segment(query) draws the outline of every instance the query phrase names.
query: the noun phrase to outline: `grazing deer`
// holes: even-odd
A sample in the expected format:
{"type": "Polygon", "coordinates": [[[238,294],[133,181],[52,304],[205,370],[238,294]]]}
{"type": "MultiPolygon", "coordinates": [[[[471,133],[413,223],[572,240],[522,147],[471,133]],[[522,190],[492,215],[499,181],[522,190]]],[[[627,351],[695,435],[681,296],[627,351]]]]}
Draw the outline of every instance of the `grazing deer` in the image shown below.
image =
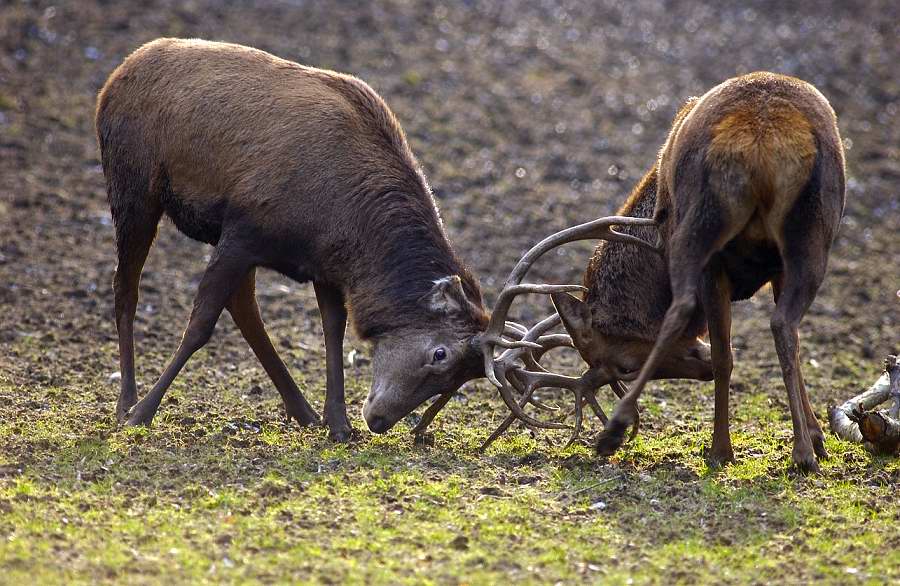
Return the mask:
{"type": "MultiPolygon", "coordinates": [[[[657,162],[639,184],[620,211],[622,215],[656,219],[663,259],[634,247],[611,243],[599,244],[583,278],[588,292],[584,301],[562,292],[551,297],[575,345],[590,366],[622,379],[637,378],[631,390],[622,398],[597,444],[599,454],[611,454],[622,444],[626,428],[637,420],[637,399],[651,378],[715,379],[715,414],[710,460],[718,464],[733,460],[728,421],[728,396],[732,365],[730,302],[749,298],[766,283],[772,283],[776,307],[770,323],[786,387],[794,431],[793,461],[801,471],[817,471],[817,457],[827,458],[824,435],[808,399],[800,369],[798,325],[813,300],[825,274],[830,247],[839,226],[845,200],[843,151],[832,106],[813,86],[797,79],[770,73],[754,73],[723,82],[698,99],[691,99],[678,113],[657,162]],[[696,338],[709,328],[710,351],[696,338]]],[[[653,228],[631,227],[630,234],[650,239],[653,228]]]]}
{"type": "MultiPolygon", "coordinates": [[[[116,236],[118,263],[114,279],[115,317],[119,339],[121,387],[116,410],[118,420],[131,425],[150,424],[168,387],[193,353],[207,343],[223,309],[227,309],[281,395],[287,416],[306,426],[319,418],[301,393],[267,335],[255,298],[255,268],[265,266],[299,282],[313,281],[324,330],[327,372],[324,416],[332,439],[345,442],[351,433],[344,400],[342,345],[349,306],[352,323],[361,338],[372,342],[374,379],[362,412],[370,430],[381,434],[427,399],[440,394],[443,402],[466,381],[485,376],[485,367],[492,369],[493,347],[516,347],[535,343],[520,342],[522,327],[488,316],[477,281],[455,255],[445,235],[433,196],[396,119],[381,98],[366,83],[347,75],[306,67],[248,47],[195,40],[159,39],[139,48],[112,73],[97,99],[96,126],[116,236]],[[177,351],[150,392],[138,403],[135,379],[133,328],[141,271],[164,213],[185,235],[215,247],[199,286],[189,322],[177,351]]],[[[572,288],[519,285],[500,296],[507,302],[521,292],[561,292],[572,288]]],[[[612,233],[605,225],[593,226],[589,232],[626,242],[634,237],[612,233]]]]}

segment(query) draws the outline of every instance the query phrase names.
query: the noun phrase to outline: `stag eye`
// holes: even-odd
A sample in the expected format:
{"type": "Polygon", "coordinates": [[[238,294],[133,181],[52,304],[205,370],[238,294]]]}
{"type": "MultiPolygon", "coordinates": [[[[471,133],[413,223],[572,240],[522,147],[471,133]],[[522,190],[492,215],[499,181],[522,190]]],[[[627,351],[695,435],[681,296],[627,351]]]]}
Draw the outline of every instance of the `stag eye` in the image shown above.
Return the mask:
{"type": "Polygon", "coordinates": [[[445,348],[441,347],[435,349],[433,355],[433,362],[441,362],[447,358],[447,352],[445,348]]]}

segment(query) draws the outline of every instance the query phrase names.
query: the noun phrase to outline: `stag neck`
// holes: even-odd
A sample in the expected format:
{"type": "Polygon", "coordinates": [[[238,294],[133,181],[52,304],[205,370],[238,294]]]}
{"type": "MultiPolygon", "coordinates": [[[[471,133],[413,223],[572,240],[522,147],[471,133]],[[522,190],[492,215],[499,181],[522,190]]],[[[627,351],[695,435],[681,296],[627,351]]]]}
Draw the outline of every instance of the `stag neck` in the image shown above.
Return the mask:
{"type": "MultiPolygon", "coordinates": [[[[348,294],[354,317],[354,326],[362,338],[371,338],[406,326],[421,325],[431,318],[422,300],[429,292],[436,281],[451,275],[459,275],[468,297],[480,311],[484,312],[479,285],[455,254],[443,230],[433,201],[427,192],[413,193],[392,191],[375,197],[357,212],[358,222],[356,250],[360,252],[354,263],[354,278],[348,294]],[[396,205],[401,200],[404,205],[396,205]]],[[[473,317],[477,323],[479,317],[487,319],[486,315],[473,317]]]]}

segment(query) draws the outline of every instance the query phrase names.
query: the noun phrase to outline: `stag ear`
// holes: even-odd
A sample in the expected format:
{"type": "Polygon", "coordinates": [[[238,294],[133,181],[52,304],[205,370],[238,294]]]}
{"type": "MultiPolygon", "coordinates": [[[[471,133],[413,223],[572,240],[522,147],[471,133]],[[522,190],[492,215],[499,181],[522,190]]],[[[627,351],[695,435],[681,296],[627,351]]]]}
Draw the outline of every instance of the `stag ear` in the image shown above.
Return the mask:
{"type": "Polygon", "coordinates": [[[588,304],[568,293],[555,293],[550,295],[553,303],[562,320],[564,326],[577,348],[583,351],[587,349],[593,339],[592,318],[588,304]]]}
{"type": "Polygon", "coordinates": [[[429,311],[439,314],[450,315],[467,312],[471,303],[468,299],[463,288],[461,278],[457,275],[451,275],[434,281],[432,289],[424,296],[423,300],[429,311]]]}

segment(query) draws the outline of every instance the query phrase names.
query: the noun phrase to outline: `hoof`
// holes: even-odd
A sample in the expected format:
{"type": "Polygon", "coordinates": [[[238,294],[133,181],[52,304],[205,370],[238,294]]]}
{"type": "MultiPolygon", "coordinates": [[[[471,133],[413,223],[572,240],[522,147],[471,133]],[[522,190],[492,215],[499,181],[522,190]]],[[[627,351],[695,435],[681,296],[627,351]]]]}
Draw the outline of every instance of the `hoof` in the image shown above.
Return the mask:
{"type": "Polygon", "coordinates": [[[145,426],[149,426],[151,423],[155,414],[155,410],[151,410],[139,402],[130,409],[126,414],[127,419],[124,424],[126,427],[145,426]]]}
{"type": "Polygon", "coordinates": [[[133,417],[130,417],[124,422],[123,427],[138,427],[140,426],[149,427],[151,421],[147,421],[141,418],[137,418],[133,417]]]}
{"type": "Polygon", "coordinates": [[[732,464],[736,461],[732,450],[730,448],[727,450],[719,450],[715,451],[710,449],[704,454],[704,458],[710,468],[717,469],[722,468],[728,464],[732,464]]]}
{"type": "Polygon", "coordinates": [[[118,396],[116,408],[116,419],[118,424],[124,424],[129,416],[131,410],[138,402],[137,390],[132,385],[123,385],[118,396]]]}
{"type": "Polygon", "coordinates": [[[330,428],[329,429],[329,439],[336,443],[346,443],[351,440],[353,433],[352,427],[348,425],[330,428]]]}
{"type": "Polygon", "coordinates": [[[824,437],[813,438],[813,446],[816,457],[820,460],[826,460],[830,458],[829,454],[825,447],[824,437]]]}
{"type": "Polygon", "coordinates": [[[624,442],[625,433],[628,428],[629,424],[613,418],[609,422],[606,428],[600,435],[596,443],[596,453],[600,456],[611,456],[619,449],[624,442]]]}
{"type": "Polygon", "coordinates": [[[137,402],[136,400],[124,401],[120,398],[116,408],[116,420],[119,425],[125,424],[133,407],[137,402]]]}
{"type": "Polygon", "coordinates": [[[414,446],[422,446],[433,447],[435,444],[435,437],[433,432],[422,431],[424,432],[414,434],[413,441],[414,446]]]}
{"type": "Polygon", "coordinates": [[[286,410],[286,416],[288,421],[293,420],[297,422],[302,427],[315,426],[320,424],[321,420],[317,413],[307,406],[306,407],[288,408],[286,410]]]}
{"type": "Polygon", "coordinates": [[[339,443],[347,443],[352,437],[353,429],[347,416],[345,406],[342,404],[338,406],[326,406],[324,413],[323,413],[325,421],[329,429],[329,440],[339,443]]]}
{"type": "Polygon", "coordinates": [[[799,454],[795,452],[793,455],[793,461],[798,471],[802,474],[819,474],[820,470],[818,462],[812,453],[806,454],[799,454]]]}

